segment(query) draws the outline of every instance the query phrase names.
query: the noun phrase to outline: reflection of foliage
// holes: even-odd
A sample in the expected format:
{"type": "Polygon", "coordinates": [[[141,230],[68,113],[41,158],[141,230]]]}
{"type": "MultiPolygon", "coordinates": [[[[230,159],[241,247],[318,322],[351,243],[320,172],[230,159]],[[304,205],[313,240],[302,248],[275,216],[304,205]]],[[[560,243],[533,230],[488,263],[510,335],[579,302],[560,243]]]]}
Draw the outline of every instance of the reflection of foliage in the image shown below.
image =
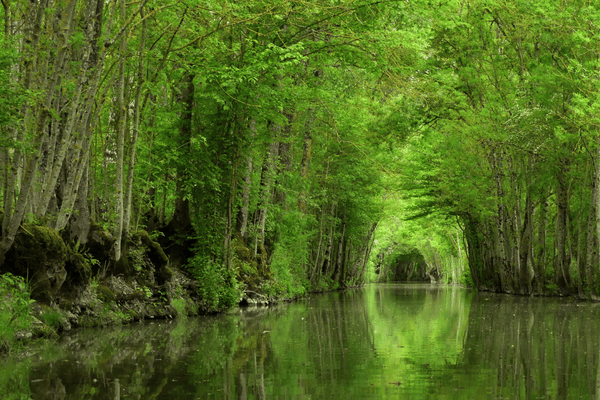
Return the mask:
{"type": "Polygon", "coordinates": [[[17,400],[30,399],[30,387],[29,383],[30,379],[29,374],[30,363],[21,361],[17,362],[0,363],[0,397],[4,400],[17,400]]]}
{"type": "Polygon", "coordinates": [[[198,352],[190,361],[187,371],[199,379],[208,377],[225,368],[235,351],[235,342],[241,333],[237,318],[227,317],[213,320],[199,326],[197,331],[198,337],[198,348],[202,348],[202,352],[198,352]]]}
{"type": "Polygon", "coordinates": [[[98,335],[98,329],[82,330],[76,335],[64,337],[44,355],[47,364],[37,364],[33,359],[9,368],[0,365],[0,398],[8,398],[15,393],[28,393],[31,398],[42,398],[60,385],[79,385],[67,387],[68,399],[96,398],[115,389],[114,382],[118,379],[122,393],[141,398],[209,398],[216,394],[222,398],[238,398],[244,393],[250,398],[378,398],[424,398],[447,399],[482,398],[515,398],[528,387],[531,394],[566,393],[565,398],[591,398],[596,384],[588,385],[597,377],[599,338],[595,334],[600,316],[592,305],[582,307],[556,299],[532,299],[480,294],[446,286],[412,285],[380,285],[358,290],[331,293],[294,303],[230,314],[106,328],[98,335]]]}
{"type": "Polygon", "coordinates": [[[454,287],[434,286],[415,290],[413,286],[383,286],[371,292],[372,297],[368,301],[370,319],[378,333],[375,337],[375,346],[382,355],[393,355],[394,368],[405,369],[413,369],[412,364],[435,366],[444,366],[448,361],[455,362],[463,351],[463,340],[466,334],[468,310],[471,296],[454,287]],[[406,301],[406,296],[410,296],[410,302],[406,301]]]}
{"type": "Polygon", "coordinates": [[[600,359],[600,337],[597,333],[600,310],[594,304],[569,302],[559,299],[517,297],[482,293],[475,297],[469,314],[468,331],[461,363],[465,370],[461,385],[468,386],[470,373],[487,370],[488,386],[494,388],[495,398],[515,398],[515,389],[527,390],[527,398],[548,398],[550,393],[555,393],[557,398],[595,398],[598,394],[598,371],[600,359]]]}
{"type": "MultiPolygon", "coordinates": [[[[64,348],[52,356],[53,360],[71,359],[71,362],[55,362],[53,376],[72,375],[82,376],[79,381],[88,383],[70,391],[81,397],[104,392],[112,387],[100,385],[100,375],[110,380],[129,365],[136,365],[136,373],[126,378],[119,376],[121,387],[127,387],[128,393],[147,398],[151,395],[168,394],[182,399],[192,393],[194,397],[205,398],[216,392],[232,397],[244,391],[258,398],[262,392],[267,397],[285,398],[294,397],[331,398],[340,397],[341,387],[364,397],[372,397],[373,389],[378,393],[390,382],[398,380],[397,371],[381,376],[381,362],[407,369],[425,368],[419,360],[407,360],[396,346],[399,336],[389,337],[389,333],[415,323],[421,317],[440,321],[425,323],[415,336],[428,329],[443,335],[456,336],[456,319],[443,322],[439,300],[435,295],[417,298],[416,311],[403,316],[404,325],[395,317],[406,312],[396,301],[392,292],[376,293],[370,290],[353,290],[318,296],[310,300],[240,314],[179,320],[175,323],[142,324],[123,327],[107,328],[98,336],[96,330],[82,331],[76,341],[69,338],[63,342],[64,348]],[[182,386],[168,376],[186,375],[186,386],[182,386]],[[379,293],[390,307],[383,310],[378,302],[379,293]],[[325,379],[328,385],[308,385],[308,382],[321,382],[325,379]],[[379,385],[385,379],[383,387],[373,388],[364,381],[379,385]]],[[[455,307],[458,315],[469,310],[460,303],[447,302],[444,307],[455,307]]],[[[429,340],[423,337],[423,343],[429,345],[429,340]]],[[[386,398],[383,390],[378,397],[386,398]]]]}

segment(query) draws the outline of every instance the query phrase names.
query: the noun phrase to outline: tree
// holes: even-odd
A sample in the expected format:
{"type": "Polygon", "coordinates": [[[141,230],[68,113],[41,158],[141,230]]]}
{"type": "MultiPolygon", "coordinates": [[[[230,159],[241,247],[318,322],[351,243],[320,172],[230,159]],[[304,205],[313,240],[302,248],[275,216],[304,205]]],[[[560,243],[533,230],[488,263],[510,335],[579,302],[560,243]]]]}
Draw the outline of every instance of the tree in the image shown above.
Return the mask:
{"type": "MultiPolygon", "coordinates": [[[[529,293],[550,290],[569,292],[579,286],[580,294],[594,287],[583,265],[597,262],[583,243],[596,240],[590,230],[577,229],[574,220],[587,221],[593,202],[583,194],[596,191],[575,191],[574,187],[591,185],[589,149],[596,149],[594,138],[577,122],[573,99],[585,97],[573,74],[573,65],[595,63],[587,46],[591,41],[584,23],[579,26],[571,24],[588,4],[584,2],[555,7],[545,3],[534,7],[518,2],[499,4],[476,2],[467,6],[451,3],[442,11],[445,18],[436,20],[432,53],[423,80],[428,82],[427,103],[422,112],[422,121],[435,120],[435,125],[427,126],[414,149],[430,149],[425,157],[415,159],[415,168],[428,168],[422,181],[407,182],[406,187],[422,199],[421,208],[425,214],[434,211],[459,217],[469,249],[469,261],[473,280],[478,287],[511,292],[529,293]],[[436,170],[425,167],[431,160],[436,160],[436,170]],[[575,277],[571,262],[579,259],[575,277]],[[549,223],[556,220],[555,230],[551,232],[549,223]]],[[[595,11],[586,23],[593,23],[595,11]]]]}

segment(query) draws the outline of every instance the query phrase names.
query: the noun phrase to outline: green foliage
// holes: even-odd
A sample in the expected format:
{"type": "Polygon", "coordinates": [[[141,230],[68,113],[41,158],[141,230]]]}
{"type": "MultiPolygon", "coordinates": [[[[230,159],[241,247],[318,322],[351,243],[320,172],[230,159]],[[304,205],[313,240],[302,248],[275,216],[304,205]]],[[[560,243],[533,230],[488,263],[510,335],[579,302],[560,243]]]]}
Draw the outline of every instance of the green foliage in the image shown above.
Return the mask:
{"type": "Polygon", "coordinates": [[[143,298],[148,299],[149,299],[153,296],[153,292],[152,289],[147,286],[142,286],[138,289],[141,294],[142,294],[143,298]]]}
{"type": "Polygon", "coordinates": [[[223,311],[239,303],[241,296],[239,285],[233,272],[226,269],[223,265],[208,259],[200,255],[196,255],[187,263],[186,268],[198,282],[198,293],[201,297],[202,305],[207,311],[223,311]]]}
{"type": "Polygon", "coordinates": [[[398,94],[392,101],[400,111],[384,117],[378,136],[383,144],[393,144],[390,133],[405,140],[403,149],[389,151],[401,161],[390,167],[400,172],[402,237],[392,233],[385,245],[379,245],[376,254],[383,254],[393,242],[414,244],[432,262],[439,258],[447,279],[499,290],[529,292],[555,292],[554,285],[564,292],[593,278],[588,271],[575,266],[572,260],[595,259],[583,245],[585,235],[580,228],[593,216],[594,165],[597,161],[598,80],[588,78],[597,73],[598,61],[591,46],[599,36],[590,26],[598,23],[598,11],[592,10],[582,19],[578,16],[588,6],[582,2],[556,4],[548,2],[532,5],[517,1],[502,2],[474,1],[469,4],[469,12],[456,12],[458,3],[447,2],[434,9],[424,8],[415,13],[431,22],[425,52],[411,74],[409,85],[398,85],[406,76],[399,70],[392,88],[398,94]],[[561,187],[569,187],[566,199],[560,195],[561,187]],[[567,216],[559,216],[559,209],[567,207],[567,216]],[[522,261],[526,251],[536,257],[522,261]],[[465,269],[468,254],[471,266],[465,269]],[[550,251],[558,258],[548,257],[550,251]]]}
{"type": "Polygon", "coordinates": [[[40,319],[49,327],[55,330],[57,330],[61,327],[63,318],[64,318],[61,313],[53,309],[48,307],[49,308],[44,308],[41,314],[40,319]]]}
{"type": "Polygon", "coordinates": [[[185,319],[188,315],[187,308],[187,302],[182,298],[175,298],[171,301],[171,305],[177,312],[177,317],[185,319]]]}
{"type": "Polygon", "coordinates": [[[90,252],[89,249],[84,246],[83,247],[79,241],[77,241],[73,248],[73,252],[76,254],[83,256],[83,257],[90,266],[96,268],[100,268],[101,264],[99,260],[95,258],[94,257],[90,252]]]}
{"type": "Polygon", "coordinates": [[[19,87],[18,79],[15,79],[17,73],[14,67],[18,60],[18,55],[13,44],[5,36],[0,36],[0,148],[9,147],[14,147],[19,144],[13,141],[12,136],[9,131],[14,128],[20,117],[18,112],[19,108],[24,102],[25,98],[23,89],[19,87]]]}
{"type": "Polygon", "coordinates": [[[31,321],[29,316],[31,305],[34,301],[29,298],[30,294],[25,280],[21,277],[15,276],[9,273],[0,275],[0,353],[6,352],[13,348],[16,344],[15,332],[28,329],[30,327],[31,321]]]}
{"type": "Polygon", "coordinates": [[[270,283],[271,294],[288,298],[295,298],[306,294],[310,287],[310,283],[307,278],[306,267],[309,261],[309,252],[311,244],[311,237],[314,233],[310,227],[315,223],[305,216],[298,212],[287,212],[279,210],[280,212],[276,229],[278,236],[272,256],[271,270],[273,274],[273,282],[270,283]]]}
{"type": "Polygon", "coordinates": [[[281,296],[287,298],[295,298],[305,295],[310,285],[304,272],[302,260],[306,257],[306,252],[293,247],[292,248],[281,245],[276,248],[273,255],[273,263],[271,267],[273,271],[273,283],[269,283],[269,287],[268,291],[270,295],[281,296]]]}
{"type": "Polygon", "coordinates": [[[178,318],[186,319],[188,315],[188,305],[186,300],[183,296],[182,292],[181,287],[177,287],[177,288],[170,303],[172,307],[176,310],[178,318]]]}
{"type": "MultiPolygon", "coordinates": [[[[203,282],[200,289],[207,309],[222,309],[235,302],[238,290],[234,273],[242,283],[259,289],[263,279],[270,293],[294,297],[315,288],[342,287],[375,278],[376,257],[404,246],[418,249],[432,269],[447,282],[494,281],[493,275],[478,277],[490,260],[472,260],[472,270],[465,265],[474,248],[492,252],[503,247],[492,242],[500,226],[506,233],[505,243],[517,243],[522,232],[545,228],[557,217],[557,184],[568,187],[569,247],[579,248],[575,224],[584,225],[591,211],[599,109],[596,48],[598,12],[582,2],[544,3],[471,1],[467,13],[457,0],[432,5],[424,1],[364,3],[348,0],[331,3],[309,1],[299,8],[294,1],[193,4],[169,2],[163,7],[152,7],[152,28],[143,32],[142,14],[132,14],[142,2],[125,5],[133,20],[126,33],[127,53],[108,51],[93,98],[82,97],[82,108],[70,110],[77,79],[70,75],[58,83],[48,107],[40,95],[37,109],[49,111],[47,125],[62,135],[61,112],[90,116],[89,167],[66,177],[87,176],[92,217],[118,236],[123,212],[131,232],[145,226],[179,267],[189,255],[189,242],[196,242],[187,268],[203,282]],[[118,210],[117,161],[121,159],[131,175],[132,198],[118,210]],[[123,149],[118,146],[118,128],[125,117],[131,129],[123,149]],[[125,116],[112,100],[123,95],[131,106],[125,116]],[[125,93],[119,93],[121,60],[126,78],[125,93]],[[546,221],[541,221],[540,205],[550,201],[546,221]],[[371,251],[372,229],[380,220],[375,242],[371,251]],[[370,252],[369,271],[361,271],[370,252]],[[241,210],[247,213],[243,235],[241,210]],[[533,229],[518,225],[531,220],[533,229]],[[239,257],[240,249],[252,255],[239,257]]],[[[9,92],[0,102],[0,128],[25,117],[14,104],[1,103],[18,98],[20,77],[15,63],[29,58],[5,40],[0,56],[0,88],[9,92]]],[[[88,50],[80,23],[65,42],[71,55],[88,50]]],[[[32,214],[27,217],[51,226],[54,210],[42,215],[32,214]]],[[[141,248],[128,253],[138,271],[142,264],[141,248]]],[[[40,30],[44,43],[52,43],[52,28],[40,30]]],[[[51,83],[52,69],[32,72],[51,83]]],[[[534,271],[543,282],[560,275],[534,271]]],[[[31,122],[47,118],[31,108],[31,122]]],[[[69,59],[73,71],[83,68],[79,59],[69,59]]],[[[550,268],[550,256],[534,264],[550,268]]],[[[112,29],[116,32],[125,22],[117,18],[112,29]]],[[[44,159],[36,171],[51,170],[44,159]]],[[[545,247],[557,239],[547,232],[545,247]]],[[[98,261],[79,250],[92,266],[98,261]]],[[[583,259],[577,253],[564,259],[583,259]]]]}

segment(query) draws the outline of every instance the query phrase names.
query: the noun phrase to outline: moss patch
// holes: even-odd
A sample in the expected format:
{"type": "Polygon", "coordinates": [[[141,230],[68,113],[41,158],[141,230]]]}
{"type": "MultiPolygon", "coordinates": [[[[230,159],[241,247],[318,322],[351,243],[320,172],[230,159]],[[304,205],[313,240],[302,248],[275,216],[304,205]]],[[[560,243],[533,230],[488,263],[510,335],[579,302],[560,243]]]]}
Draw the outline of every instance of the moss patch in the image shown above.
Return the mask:
{"type": "Polygon", "coordinates": [[[115,241],[112,235],[100,225],[92,222],[88,236],[86,246],[90,255],[95,259],[99,261],[98,265],[92,266],[93,274],[97,274],[100,267],[112,263],[110,258],[115,241]]]}
{"type": "Polygon", "coordinates": [[[169,266],[169,259],[160,244],[156,241],[152,241],[147,231],[140,230],[135,235],[147,249],[147,254],[156,271],[157,285],[163,285],[168,282],[170,282],[173,276],[173,273],[169,266]]]}
{"type": "Polygon", "coordinates": [[[98,297],[102,299],[105,303],[113,302],[116,298],[116,296],[112,291],[111,289],[106,286],[102,285],[99,285],[96,290],[98,297]]]}
{"type": "Polygon", "coordinates": [[[64,264],[70,259],[71,253],[61,237],[52,228],[25,223],[18,231],[13,245],[7,255],[3,268],[6,272],[25,277],[29,280],[31,293],[31,297],[36,300],[47,304],[51,303],[67,278],[67,272],[64,264]]]}

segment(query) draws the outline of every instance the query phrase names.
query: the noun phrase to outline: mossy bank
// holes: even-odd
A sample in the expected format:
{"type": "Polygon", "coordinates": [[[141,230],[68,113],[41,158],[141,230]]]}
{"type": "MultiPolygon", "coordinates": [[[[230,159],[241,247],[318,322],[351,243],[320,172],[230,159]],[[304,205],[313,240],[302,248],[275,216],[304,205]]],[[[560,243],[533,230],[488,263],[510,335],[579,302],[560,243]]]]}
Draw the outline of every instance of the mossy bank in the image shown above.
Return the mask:
{"type": "Polygon", "coordinates": [[[236,240],[233,266],[229,268],[197,255],[174,262],[163,249],[170,247],[170,242],[159,234],[149,235],[144,229],[127,236],[121,257],[117,262],[112,257],[115,240],[108,230],[97,224],[92,224],[86,239],[82,242],[72,240],[67,231],[59,232],[44,226],[28,223],[20,228],[13,246],[0,270],[0,354],[40,337],[56,337],[60,332],[79,327],[93,327],[127,323],[144,319],[185,317],[222,311],[236,305],[247,306],[263,306],[274,302],[294,299],[312,292],[339,288],[325,284],[312,288],[297,279],[293,283],[275,277],[264,249],[254,256],[242,240],[236,240]]]}
{"type": "MultiPolygon", "coordinates": [[[[240,271],[240,275],[214,271],[215,265],[208,264],[196,275],[187,269],[187,265],[173,266],[160,244],[145,231],[138,231],[127,238],[121,259],[115,262],[110,256],[115,241],[110,233],[99,225],[92,225],[85,243],[71,241],[67,233],[62,234],[44,226],[25,224],[19,230],[14,245],[8,254],[0,272],[0,353],[8,351],[16,345],[38,337],[51,337],[75,327],[87,327],[126,323],[151,318],[172,318],[220,311],[238,303],[251,304],[267,304],[273,297],[260,292],[259,275],[252,275],[252,288],[248,289],[240,277],[248,271],[240,271]]],[[[200,261],[191,259],[191,263],[200,261]]]]}

